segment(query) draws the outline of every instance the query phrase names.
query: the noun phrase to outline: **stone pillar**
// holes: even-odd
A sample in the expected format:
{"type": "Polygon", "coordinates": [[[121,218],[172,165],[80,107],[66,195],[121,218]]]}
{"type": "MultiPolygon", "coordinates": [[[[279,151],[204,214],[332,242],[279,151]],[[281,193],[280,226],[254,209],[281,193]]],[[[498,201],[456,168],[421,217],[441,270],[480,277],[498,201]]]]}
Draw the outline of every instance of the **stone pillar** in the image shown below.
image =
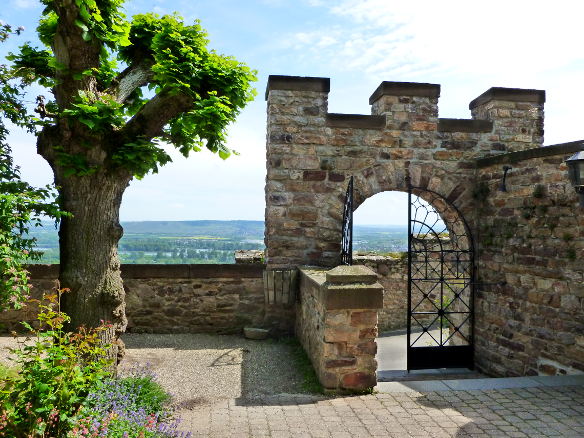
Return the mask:
{"type": "Polygon", "coordinates": [[[544,113],[545,91],[541,90],[493,87],[472,101],[469,105],[473,119],[489,120],[493,122],[493,130],[489,139],[493,144],[493,149],[503,152],[514,152],[543,146],[544,134],[544,113]]]}
{"type": "Polygon", "coordinates": [[[300,302],[297,309],[296,334],[312,362],[321,384],[328,390],[347,390],[360,391],[375,386],[377,382],[376,377],[377,363],[375,357],[377,350],[377,310],[383,307],[383,288],[377,281],[377,276],[374,271],[364,266],[339,266],[329,271],[313,269],[301,269],[300,302]]]}
{"type": "Polygon", "coordinates": [[[397,143],[394,147],[403,148],[434,148],[434,140],[438,122],[438,99],[440,95],[440,85],[424,83],[394,82],[383,81],[371,96],[369,102],[372,106],[371,110],[373,115],[386,115],[386,127],[395,137],[397,143]]]}
{"type": "Polygon", "coordinates": [[[326,143],[325,136],[325,123],[330,83],[329,78],[296,77],[288,76],[269,76],[266,94],[267,106],[267,162],[265,230],[266,258],[268,268],[287,268],[306,263],[318,264],[327,248],[317,247],[316,233],[319,217],[319,205],[317,195],[327,191],[327,173],[322,167],[315,148],[326,143]]]}

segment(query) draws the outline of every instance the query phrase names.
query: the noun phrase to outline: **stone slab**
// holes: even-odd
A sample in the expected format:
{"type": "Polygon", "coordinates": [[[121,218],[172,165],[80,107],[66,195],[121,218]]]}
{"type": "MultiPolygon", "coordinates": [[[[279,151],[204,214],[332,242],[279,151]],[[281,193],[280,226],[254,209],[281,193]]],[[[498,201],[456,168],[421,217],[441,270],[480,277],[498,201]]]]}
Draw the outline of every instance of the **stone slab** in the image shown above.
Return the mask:
{"type": "Polygon", "coordinates": [[[379,382],[376,387],[377,392],[389,393],[412,392],[422,392],[445,391],[451,390],[444,382],[436,380],[435,381],[429,380],[431,381],[417,381],[395,382],[379,382]]]}
{"type": "Polygon", "coordinates": [[[443,381],[451,390],[487,390],[511,388],[524,388],[541,386],[540,384],[528,377],[514,377],[510,378],[494,378],[474,379],[452,380],[447,380],[443,381]]]}
{"type": "Polygon", "coordinates": [[[552,387],[561,386],[570,386],[575,385],[580,386],[584,386],[584,374],[580,375],[544,376],[534,376],[529,378],[543,385],[552,387]]]}
{"type": "Polygon", "coordinates": [[[326,274],[326,282],[336,284],[361,283],[373,283],[377,281],[377,274],[371,269],[362,265],[355,265],[351,266],[345,265],[341,265],[329,270],[326,274]]]}

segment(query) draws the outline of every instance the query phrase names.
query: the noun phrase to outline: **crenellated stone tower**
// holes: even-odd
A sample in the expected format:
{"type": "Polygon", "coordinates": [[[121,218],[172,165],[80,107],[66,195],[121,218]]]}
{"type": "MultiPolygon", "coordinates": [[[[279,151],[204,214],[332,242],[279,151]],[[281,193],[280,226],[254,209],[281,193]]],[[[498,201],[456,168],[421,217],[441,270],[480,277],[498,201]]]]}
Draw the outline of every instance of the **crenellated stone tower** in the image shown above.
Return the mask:
{"type": "Polygon", "coordinates": [[[290,268],[300,265],[334,266],[339,262],[342,205],[349,176],[355,176],[355,208],[369,197],[382,191],[406,189],[406,174],[414,186],[435,191],[452,203],[471,222],[473,215],[473,192],[476,158],[540,147],[543,142],[543,119],[544,91],[506,88],[492,88],[471,102],[472,119],[444,119],[438,117],[439,84],[397,82],[383,82],[369,98],[373,115],[335,114],[328,112],[329,78],[270,76],[266,91],[267,113],[266,241],[267,268],[290,268]]]}

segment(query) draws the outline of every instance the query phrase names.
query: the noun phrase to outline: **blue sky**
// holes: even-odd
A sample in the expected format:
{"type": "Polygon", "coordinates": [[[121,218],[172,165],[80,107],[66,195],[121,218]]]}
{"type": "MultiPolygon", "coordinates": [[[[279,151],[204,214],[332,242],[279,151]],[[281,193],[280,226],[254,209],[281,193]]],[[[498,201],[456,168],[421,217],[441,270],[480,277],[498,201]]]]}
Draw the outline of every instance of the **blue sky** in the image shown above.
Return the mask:
{"type": "MultiPolygon", "coordinates": [[[[131,183],[125,194],[121,211],[121,220],[264,219],[265,147],[265,103],[263,97],[268,74],[276,74],[331,77],[329,112],[370,113],[368,97],[382,80],[440,83],[442,87],[440,117],[469,118],[468,102],[492,86],[546,89],[547,94],[545,136],[547,145],[584,138],[581,120],[584,89],[580,84],[584,74],[584,54],[580,20],[584,7],[578,1],[500,1],[478,2],[446,0],[441,1],[343,0],[206,0],[131,0],[126,3],[127,15],[152,11],[162,14],[177,11],[188,21],[198,18],[209,33],[210,46],[218,52],[233,56],[258,70],[257,97],[242,113],[230,130],[229,145],[242,154],[224,161],[205,150],[187,159],[173,153],[174,162],[161,169],[160,173],[131,183]]],[[[25,179],[38,186],[53,180],[49,167],[36,153],[34,137],[16,131],[10,138],[16,160],[25,179]]],[[[405,201],[403,196],[390,193],[367,201],[356,211],[356,224],[403,223],[405,218],[405,201]]],[[[25,26],[25,33],[0,49],[2,55],[27,40],[34,40],[34,30],[41,8],[37,0],[4,0],[0,19],[16,26],[25,26]]]]}

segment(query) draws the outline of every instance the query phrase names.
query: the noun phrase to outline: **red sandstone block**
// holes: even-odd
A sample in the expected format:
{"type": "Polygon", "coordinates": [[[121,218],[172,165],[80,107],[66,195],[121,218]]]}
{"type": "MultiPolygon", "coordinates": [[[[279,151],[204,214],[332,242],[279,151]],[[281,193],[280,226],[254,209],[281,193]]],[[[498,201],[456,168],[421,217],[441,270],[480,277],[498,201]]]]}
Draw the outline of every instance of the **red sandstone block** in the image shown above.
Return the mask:
{"type": "Polygon", "coordinates": [[[307,170],[303,172],[303,180],[306,181],[324,181],[326,178],[327,172],[325,171],[307,170]]]}
{"type": "Polygon", "coordinates": [[[325,368],[337,368],[341,367],[354,366],[358,360],[354,357],[350,357],[352,358],[348,358],[334,359],[325,361],[325,368]]]}
{"type": "Polygon", "coordinates": [[[362,311],[360,312],[352,312],[351,317],[351,325],[354,326],[362,325],[369,326],[377,326],[377,311],[362,311]]]}
{"type": "Polygon", "coordinates": [[[354,372],[343,376],[341,384],[343,388],[348,389],[361,390],[369,388],[375,386],[377,382],[375,374],[373,373],[354,372]]]}

